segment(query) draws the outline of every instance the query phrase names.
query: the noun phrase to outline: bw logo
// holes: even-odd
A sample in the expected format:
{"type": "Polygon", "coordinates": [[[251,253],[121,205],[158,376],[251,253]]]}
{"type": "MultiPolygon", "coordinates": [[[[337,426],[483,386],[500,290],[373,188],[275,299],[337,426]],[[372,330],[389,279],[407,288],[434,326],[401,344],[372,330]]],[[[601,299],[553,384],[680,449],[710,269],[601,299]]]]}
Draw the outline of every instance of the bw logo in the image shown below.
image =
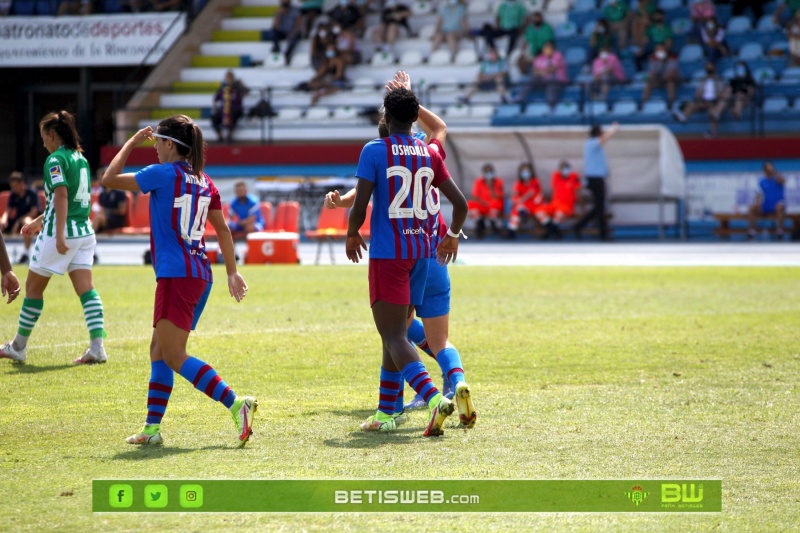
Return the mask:
{"type": "Polygon", "coordinates": [[[695,485],[694,483],[688,484],[681,484],[663,483],[661,486],[661,499],[662,503],[697,503],[703,501],[703,484],[695,485]]]}
{"type": "Polygon", "coordinates": [[[647,497],[650,493],[644,491],[642,487],[637,485],[637,486],[632,487],[631,492],[626,492],[627,497],[638,507],[647,497]]]}

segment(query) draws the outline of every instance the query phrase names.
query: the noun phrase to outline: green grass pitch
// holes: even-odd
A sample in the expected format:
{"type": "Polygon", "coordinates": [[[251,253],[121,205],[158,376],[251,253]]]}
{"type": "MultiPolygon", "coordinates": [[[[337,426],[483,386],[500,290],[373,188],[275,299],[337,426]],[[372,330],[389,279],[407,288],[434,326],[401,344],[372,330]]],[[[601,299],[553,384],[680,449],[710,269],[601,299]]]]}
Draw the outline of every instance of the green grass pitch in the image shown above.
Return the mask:
{"type": "MultiPolygon", "coordinates": [[[[108,364],[76,368],[68,364],[86,348],[87,336],[78,300],[67,279],[55,279],[46,292],[44,312],[31,340],[26,366],[0,361],[0,531],[118,531],[339,530],[386,531],[443,530],[790,531],[800,526],[800,388],[800,268],[543,268],[453,267],[452,342],[460,349],[479,414],[477,428],[466,433],[449,420],[443,438],[422,439],[425,415],[418,411],[395,435],[363,434],[356,428],[376,405],[380,343],[369,312],[365,267],[246,267],[241,270],[252,288],[243,304],[236,304],[219,281],[188,350],[213,365],[238,394],[254,394],[261,400],[253,438],[244,450],[234,449],[234,428],[228,412],[178,377],[162,429],[166,445],[144,449],[126,444],[123,438],[139,429],[144,417],[154,284],[152,270],[144,267],[98,267],[94,278],[106,309],[108,364]],[[525,478],[538,479],[721,478],[724,508],[722,514],[526,514],[412,515],[380,514],[124,515],[91,513],[92,478],[411,478],[525,478]]],[[[15,333],[19,302],[0,308],[0,341],[15,333]]]]}

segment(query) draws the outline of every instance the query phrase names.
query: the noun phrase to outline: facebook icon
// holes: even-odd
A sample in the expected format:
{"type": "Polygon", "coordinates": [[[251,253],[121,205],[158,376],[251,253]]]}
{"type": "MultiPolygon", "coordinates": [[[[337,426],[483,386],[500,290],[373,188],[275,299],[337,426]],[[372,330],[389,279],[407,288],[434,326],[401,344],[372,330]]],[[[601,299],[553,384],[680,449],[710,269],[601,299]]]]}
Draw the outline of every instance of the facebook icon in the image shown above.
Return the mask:
{"type": "Polygon", "coordinates": [[[127,508],[132,506],[133,502],[133,490],[131,486],[127,484],[114,484],[109,487],[109,505],[113,508],[127,508]]]}

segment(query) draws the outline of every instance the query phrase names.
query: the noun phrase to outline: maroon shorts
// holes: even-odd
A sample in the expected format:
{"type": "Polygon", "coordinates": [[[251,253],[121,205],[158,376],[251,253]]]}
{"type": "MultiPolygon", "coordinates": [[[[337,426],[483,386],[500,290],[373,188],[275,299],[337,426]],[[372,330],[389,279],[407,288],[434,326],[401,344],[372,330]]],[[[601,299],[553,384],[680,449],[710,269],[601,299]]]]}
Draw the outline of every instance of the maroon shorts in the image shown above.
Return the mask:
{"type": "Polygon", "coordinates": [[[207,300],[210,284],[204,280],[197,278],[160,278],[157,282],[157,287],[155,299],[153,327],[162,319],[168,320],[181,329],[190,331],[194,329],[207,300]]]}
{"type": "Polygon", "coordinates": [[[427,277],[428,261],[424,259],[369,259],[369,274],[370,306],[374,305],[377,300],[396,305],[419,305],[423,303],[425,283],[427,277]]]}

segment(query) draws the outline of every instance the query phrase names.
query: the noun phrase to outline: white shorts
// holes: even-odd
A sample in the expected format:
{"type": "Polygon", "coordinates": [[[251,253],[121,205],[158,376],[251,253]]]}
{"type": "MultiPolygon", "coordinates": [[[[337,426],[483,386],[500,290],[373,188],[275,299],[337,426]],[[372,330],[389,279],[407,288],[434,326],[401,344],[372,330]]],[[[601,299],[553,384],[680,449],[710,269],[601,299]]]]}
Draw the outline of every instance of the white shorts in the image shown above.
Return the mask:
{"type": "Polygon", "coordinates": [[[34,250],[30,262],[30,270],[44,277],[50,277],[54,274],[60,275],[80,269],[91,269],[96,245],[96,239],[94,234],[75,238],[67,238],[67,245],[69,249],[65,255],[59,254],[56,248],[56,238],[46,236],[41,232],[34,243],[34,250]]]}

